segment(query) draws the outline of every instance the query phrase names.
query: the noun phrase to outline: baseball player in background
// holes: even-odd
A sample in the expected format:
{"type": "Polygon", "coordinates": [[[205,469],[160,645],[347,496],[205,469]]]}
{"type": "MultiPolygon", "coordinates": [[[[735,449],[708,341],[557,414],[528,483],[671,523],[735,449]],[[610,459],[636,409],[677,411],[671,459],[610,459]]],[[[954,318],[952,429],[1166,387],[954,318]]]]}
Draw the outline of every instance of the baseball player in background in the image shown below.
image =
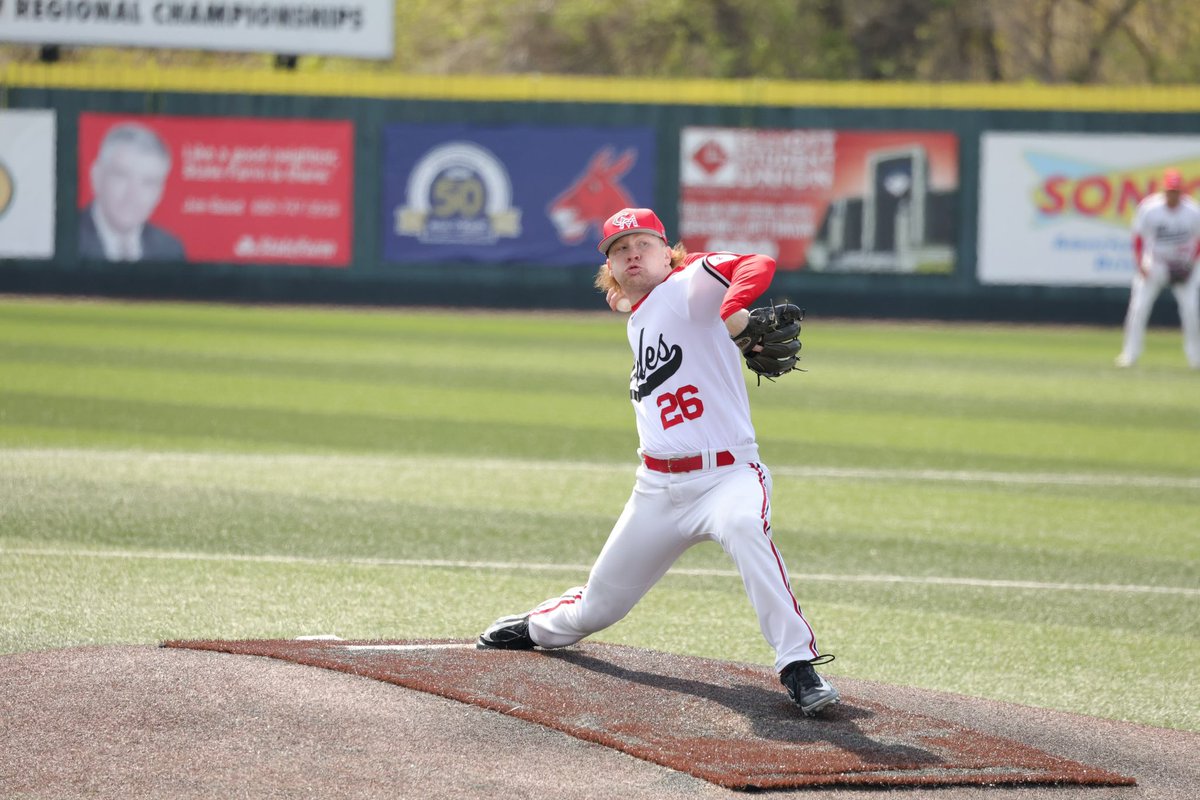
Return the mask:
{"type": "Polygon", "coordinates": [[[620,621],[688,548],[704,540],[718,541],[736,565],[764,636],[775,652],[775,667],[790,697],[807,716],[837,702],[840,693],[813,668],[834,658],[820,655],[812,629],[794,595],[783,560],[771,537],[771,474],[759,458],[741,359],[754,370],[772,377],[792,369],[797,355],[800,310],[792,306],[747,310],[770,284],[776,264],[770,256],[686,252],[681,243],[670,247],[661,221],[650,208],[620,210],[605,222],[599,249],[607,257],[595,280],[614,310],[630,310],[627,331],[634,358],[630,389],[640,443],[635,487],[584,584],[521,614],[500,618],[480,635],[477,647],[507,649],[562,648],[620,621]],[[795,311],[791,352],[782,356],[783,369],[765,372],[753,362],[764,348],[758,331],[764,319],[786,318],[795,311]]]}
{"type": "Polygon", "coordinates": [[[1129,303],[1124,325],[1124,345],[1115,362],[1118,367],[1126,368],[1134,365],[1142,353],[1147,325],[1155,302],[1163,288],[1169,284],[1177,302],[1181,323],[1185,356],[1192,369],[1200,369],[1200,271],[1194,268],[1200,252],[1200,204],[1184,193],[1182,177],[1178,169],[1167,169],[1163,176],[1163,190],[1147,196],[1137,207],[1132,225],[1133,243],[1136,270],[1133,278],[1129,303]]]}

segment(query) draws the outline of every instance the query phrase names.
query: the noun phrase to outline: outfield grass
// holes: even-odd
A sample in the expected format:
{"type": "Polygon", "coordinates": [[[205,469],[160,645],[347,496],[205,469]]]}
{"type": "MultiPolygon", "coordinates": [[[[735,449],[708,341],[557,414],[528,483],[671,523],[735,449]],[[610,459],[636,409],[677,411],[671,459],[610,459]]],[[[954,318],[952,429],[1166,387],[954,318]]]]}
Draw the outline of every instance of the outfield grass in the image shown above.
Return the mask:
{"type": "MultiPolygon", "coordinates": [[[[636,439],[625,389],[630,361],[621,321],[609,314],[551,315],[270,308],[8,299],[0,307],[0,653],[102,643],[334,633],[347,638],[468,637],[500,614],[518,611],[582,581],[631,487],[636,439]]],[[[808,318],[804,335],[806,373],[750,390],[763,454],[775,473],[775,534],[822,647],[839,655],[828,671],[1200,732],[1200,375],[1186,369],[1176,330],[1152,330],[1143,364],[1123,372],[1110,366],[1120,343],[1118,329],[864,323],[808,318]]],[[[772,662],[736,576],[719,547],[694,548],[628,618],[597,639],[767,665],[772,662]]]]}

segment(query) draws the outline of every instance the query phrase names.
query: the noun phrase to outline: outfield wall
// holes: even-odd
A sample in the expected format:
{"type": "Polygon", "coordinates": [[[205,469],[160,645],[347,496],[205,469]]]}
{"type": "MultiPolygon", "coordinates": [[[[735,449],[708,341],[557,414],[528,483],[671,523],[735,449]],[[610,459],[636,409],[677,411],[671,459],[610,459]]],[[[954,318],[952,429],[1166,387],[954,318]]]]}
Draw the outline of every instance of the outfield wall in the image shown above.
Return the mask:
{"type": "MultiPolygon", "coordinates": [[[[106,72],[61,65],[7,65],[0,100],[0,157],[12,189],[0,199],[0,291],[145,298],[595,309],[600,301],[590,284],[600,257],[594,250],[598,213],[620,198],[658,209],[672,235],[695,249],[750,248],[772,252],[781,263],[771,294],[798,300],[813,315],[1120,323],[1129,291],[1128,215],[1167,164],[1180,165],[1189,181],[1200,175],[1200,91],[1191,89],[834,84],[739,81],[643,81],[539,77],[469,78],[172,70],[106,72]],[[152,219],[183,251],[144,246],[141,262],[109,260],[84,222],[97,191],[90,177],[104,135],[124,121],[152,128],[173,152],[172,170],[152,219]],[[607,183],[598,196],[585,187],[607,183]]],[[[1174,304],[1163,299],[1153,322],[1176,324],[1174,304]]]]}

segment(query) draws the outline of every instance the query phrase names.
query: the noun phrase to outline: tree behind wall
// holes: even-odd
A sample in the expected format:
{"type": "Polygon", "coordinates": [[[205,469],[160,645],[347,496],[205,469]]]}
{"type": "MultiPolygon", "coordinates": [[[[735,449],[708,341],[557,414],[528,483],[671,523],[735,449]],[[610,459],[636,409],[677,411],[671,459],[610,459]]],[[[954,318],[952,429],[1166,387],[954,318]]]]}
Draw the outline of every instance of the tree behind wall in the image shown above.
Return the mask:
{"type": "MultiPolygon", "coordinates": [[[[1200,83],[1200,14],[1195,13],[1195,0],[752,0],[607,0],[396,0],[396,57],[387,63],[301,56],[298,70],[373,71],[437,74],[560,74],[639,77],[825,80],[1077,83],[1094,84],[1200,83]]],[[[77,47],[60,49],[60,61],[201,66],[220,64],[270,67],[274,55],[77,47]]],[[[0,44],[0,60],[38,60],[40,47],[0,44]]]]}

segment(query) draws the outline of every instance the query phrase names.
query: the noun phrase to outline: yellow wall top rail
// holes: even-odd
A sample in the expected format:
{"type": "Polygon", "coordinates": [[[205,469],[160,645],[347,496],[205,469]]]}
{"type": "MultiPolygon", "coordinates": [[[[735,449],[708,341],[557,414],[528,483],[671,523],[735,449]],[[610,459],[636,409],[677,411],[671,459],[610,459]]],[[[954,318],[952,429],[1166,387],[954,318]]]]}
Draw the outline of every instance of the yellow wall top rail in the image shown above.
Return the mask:
{"type": "Polygon", "coordinates": [[[765,80],[644,79],[537,75],[477,76],[418,75],[377,72],[333,72],[136,66],[100,66],[89,64],[10,62],[0,67],[0,88],[28,88],[360,97],[364,98],[522,102],[584,102],[671,105],[896,108],[999,109],[1178,113],[1200,111],[1200,86],[1146,86],[1136,87],[1016,84],[837,82],[800,82],[765,80]]]}

